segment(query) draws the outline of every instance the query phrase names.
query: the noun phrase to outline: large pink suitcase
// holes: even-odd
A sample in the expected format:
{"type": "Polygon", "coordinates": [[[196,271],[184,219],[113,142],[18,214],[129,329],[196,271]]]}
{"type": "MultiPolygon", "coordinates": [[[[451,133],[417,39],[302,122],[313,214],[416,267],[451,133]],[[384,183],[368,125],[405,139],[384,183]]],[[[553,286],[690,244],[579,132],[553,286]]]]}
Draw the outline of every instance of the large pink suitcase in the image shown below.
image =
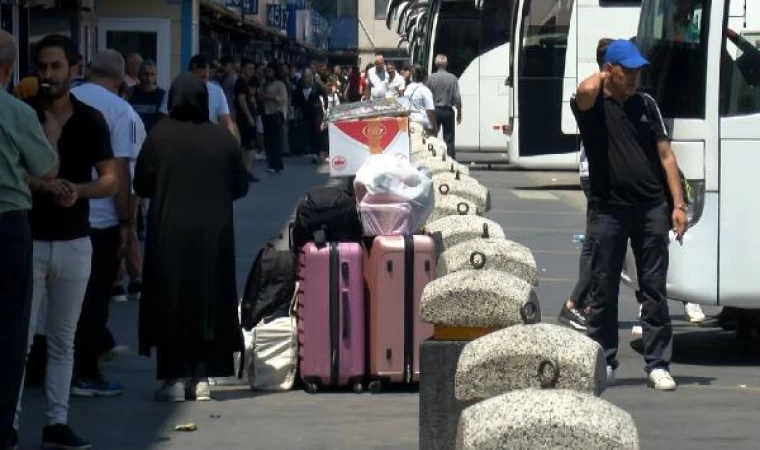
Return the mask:
{"type": "Polygon", "coordinates": [[[369,360],[370,390],[374,393],[381,391],[384,383],[413,383],[419,381],[419,354],[421,343],[432,336],[434,327],[419,320],[419,305],[423,289],[436,275],[436,255],[434,240],[428,236],[381,236],[374,239],[365,271],[369,294],[369,360]]]}
{"type": "Polygon", "coordinates": [[[301,288],[298,311],[300,375],[309,393],[316,393],[320,387],[335,386],[351,386],[356,393],[362,392],[366,366],[365,295],[363,272],[364,255],[359,243],[329,243],[321,248],[310,242],[302,250],[299,260],[299,270],[301,281],[301,288]]]}

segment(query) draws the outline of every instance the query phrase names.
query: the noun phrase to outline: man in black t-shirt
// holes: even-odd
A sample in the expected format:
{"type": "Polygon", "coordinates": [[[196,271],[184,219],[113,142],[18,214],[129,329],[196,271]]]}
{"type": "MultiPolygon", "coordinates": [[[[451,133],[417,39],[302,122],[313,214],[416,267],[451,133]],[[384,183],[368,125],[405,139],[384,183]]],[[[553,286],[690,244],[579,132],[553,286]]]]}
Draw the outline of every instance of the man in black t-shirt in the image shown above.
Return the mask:
{"type": "Polygon", "coordinates": [[[68,37],[52,35],[44,38],[36,45],[35,64],[40,85],[39,95],[31,101],[43,123],[47,120],[55,120],[61,127],[58,149],[60,161],[58,176],[54,181],[29,178],[30,187],[33,193],[33,205],[29,216],[34,242],[32,315],[29,329],[30,343],[36,331],[42,300],[46,300],[45,330],[48,344],[48,359],[45,391],[47,398],[47,423],[42,432],[42,447],[88,449],[92,446],[75,434],[67,425],[70,388],[72,374],[74,339],[91,267],[92,249],[89,237],[89,199],[111,197],[117,192],[116,167],[110,141],[109,129],[101,113],[79,101],[70,93],[71,67],[77,60],[77,48],[68,37]],[[98,178],[93,181],[93,168],[98,172],[98,178]]]}
{"type": "Polygon", "coordinates": [[[249,182],[256,182],[260,181],[252,173],[251,162],[252,164],[252,153],[256,145],[256,108],[255,95],[256,89],[250,85],[255,77],[255,67],[253,63],[249,61],[243,61],[241,65],[241,72],[234,85],[234,100],[237,113],[236,118],[237,126],[240,133],[241,143],[246,168],[249,172],[249,182]]]}
{"type": "Polygon", "coordinates": [[[148,60],[143,62],[140,68],[139,75],[140,83],[134,87],[130,100],[130,104],[139,115],[143,122],[146,133],[150,133],[150,131],[157,121],[159,114],[160,107],[166,94],[166,91],[157,86],[157,68],[155,62],[148,60]]]}
{"type": "Polygon", "coordinates": [[[618,297],[621,272],[629,238],[636,259],[642,305],[643,345],[649,384],[657,390],[674,390],[677,386],[669,372],[672,349],[672,328],[666,296],[669,233],[671,226],[677,240],[681,240],[687,226],[683,196],[676,159],[670,147],[667,132],[656,105],[651,97],[637,93],[641,69],[648,64],[634,44],[626,40],[615,40],[608,46],[602,71],[583,81],[570,104],[578,124],[589,164],[590,188],[587,235],[592,250],[591,261],[592,278],[588,322],[588,335],[601,344],[607,359],[608,384],[614,383],[617,365],[618,331],[618,297]]]}

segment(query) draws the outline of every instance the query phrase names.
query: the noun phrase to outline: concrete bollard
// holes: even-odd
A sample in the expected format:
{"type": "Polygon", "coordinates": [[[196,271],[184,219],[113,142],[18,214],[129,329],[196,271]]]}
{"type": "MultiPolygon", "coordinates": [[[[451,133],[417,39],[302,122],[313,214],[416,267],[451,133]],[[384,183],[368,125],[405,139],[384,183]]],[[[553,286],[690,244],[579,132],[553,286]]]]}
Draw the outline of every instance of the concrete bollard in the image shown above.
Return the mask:
{"type": "Polygon", "coordinates": [[[462,350],[469,341],[439,341],[430,339],[422,342],[420,353],[419,417],[419,450],[453,450],[456,442],[456,433],[460,415],[465,408],[475,403],[475,401],[458,401],[454,394],[456,367],[462,350]]]}
{"type": "Polygon", "coordinates": [[[488,206],[489,200],[488,190],[483,185],[461,184],[454,180],[443,182],[438,182],[434,176],[433,180],[435,192],[437,197],[443,197],[453,195],[464,199],[469,202],[473,203],[480,212],[485,212],[488,206]]]}
{"type": "Polygon", "coordinates": [[[453,215],[481,215],[481,212],[475,204],[455,195],[443,195],[435,194],[435,207],[428,219],[428,223],[431,223],[441,218],[453,215]]]}
{"type": "Polygon", "coordinates": [[[474,178],[460,173],[454,173],[446,172],[436,174],[433,178],[436,191],[442,194],[452,193],[473,202],[477,204],[480,210],[487,212],[491,207],[491,198],[488,189],[474,178]]]}
{"type": "Polygon", "coordinates": [[[483,217],[471,215],[453,215],[433,221],[429,220],[424,228],[426,232],[434,236],[437,242],[439,254],[446,250],[466,241],[479,238],[486,239],[490,238],[495,239],[505,239],[505,235],[503,230],[500,225],[493,221],[483,217]]]}
{"type": "MultiPolygon", "coordinates": [[[[490,270],[472,270],[458,272],[430,282],[423,290],[420,307],[421,319],[425,322],[444,327],[455,327],[474,328],[494,330],[522,323],[535,323],[540,321],[540,307],[532,285],[508,273],[490,270]]],[[[435,327],[437,332],[441,327],[435,327]]]]}
{"type": "Polygon", "coordinates": [[[520,244],[504,239],[473,239],[458,244],[445,250],[439,257],[437,269],[439,279],[449,274],[464,270],[477,270],[481,269],[503,271],[522,279],[535,286],[539,283],[535,259],[530,249],[520,244]]]}
{"type": "Polygon", "coordinates": [[[445,173],[449,172],[454,174],[458,171],[462,174],[469,175],[469,168],[466,166],[445,155],[441,156],[440,153],[434,151],[431,155],[415,161],[415,165],[421,165],[429,168],[434,175],[440,173],[445,173]]]}
{"type": "Polygon", "coordinates": [[[500,450],[569,449],[573,450],[606,449],[639,450],[638,432],[632,417],[625,411],[600,398],[570,390],[542,390],[530,389],[510,392],[481,402],[466,408],[461,415],[457,432],[456,450],[500,450]]]}
{"type": "Polygon", "coordinates": [[[574,390],[600,396],[606,387],[606,361],[600,345],[586,336],[564,327],[548,324],[518,325],[494,332],[469,343],[462,352],[457,368],[455,394],[457,399],[465,401],[487,399],[515,390],[542,387],[542,381],[536,374],[548,373],[553,380],[551,384],[560,389],[574,390]],[[547,360],[558,367],[548,364],[541,366],[547,360]]]}

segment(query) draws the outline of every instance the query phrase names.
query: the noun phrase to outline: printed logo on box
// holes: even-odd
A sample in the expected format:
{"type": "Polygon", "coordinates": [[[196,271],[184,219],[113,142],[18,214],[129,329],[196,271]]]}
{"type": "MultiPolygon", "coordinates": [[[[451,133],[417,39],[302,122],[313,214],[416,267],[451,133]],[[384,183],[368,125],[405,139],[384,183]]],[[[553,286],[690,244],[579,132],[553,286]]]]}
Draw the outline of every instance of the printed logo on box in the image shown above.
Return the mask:
{"type": "Polygon", "coordinates": [[[398,120],[394,119],[388,120],[354,121],[346,121],[336,122],[335,124],[343,133],[362,144],[367,146],[372,154],[376,154],[383,153],[393,142],[401,130],[398,120]]]}
{"type": "Polygon", "coordinates": [[[332,157],[331,163],[332,169],[336,171],[340,171],[344,170],[347,166],[347,159],[342,156],[337,156],[333,158],[332,157]]]}

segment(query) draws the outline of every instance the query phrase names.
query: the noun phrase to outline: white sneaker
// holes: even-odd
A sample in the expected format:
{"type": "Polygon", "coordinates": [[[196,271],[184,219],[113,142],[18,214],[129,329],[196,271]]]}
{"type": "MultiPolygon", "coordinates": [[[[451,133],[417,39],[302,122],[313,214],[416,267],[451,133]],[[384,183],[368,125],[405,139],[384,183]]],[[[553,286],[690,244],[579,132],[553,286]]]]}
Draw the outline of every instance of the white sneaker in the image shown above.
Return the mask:
{"type": "Polygon", "coordinates": [[[616,369],[615,369],[611,366],[607,366],[607,374],[606,378],[607,386],[614,386],[616,383],[616,369]]]}
{"type": "Polygon", "coordinates": [[[692,303],[684,303],[685,314],[689,319],[689,323],[699,323],[705,320],[706,316],[702,310],[700,305],[692,303]]]}
{"type": "Polygon", "coordinates": [[[206,380],[189,381],[185,386],[185,399],[192,401],[211,401],[211,395],[209,382],[206,380]]]}
{"type": "Polygon", "coordinates": [[[668,371],[668,370],[659,368],[651,371],[648,377],[648,385],[653,388],[657,390],[668,391],[673,391],[677,389],[677,384],[668,371]]]}
{"type": "Polygon", "coordinates": [[[633,325],[631,331],[633,336],[642,336],[643,334],[643,328],[641,322],[641,316],[642,306],[640,305],[636,323],[633,325]]]}

